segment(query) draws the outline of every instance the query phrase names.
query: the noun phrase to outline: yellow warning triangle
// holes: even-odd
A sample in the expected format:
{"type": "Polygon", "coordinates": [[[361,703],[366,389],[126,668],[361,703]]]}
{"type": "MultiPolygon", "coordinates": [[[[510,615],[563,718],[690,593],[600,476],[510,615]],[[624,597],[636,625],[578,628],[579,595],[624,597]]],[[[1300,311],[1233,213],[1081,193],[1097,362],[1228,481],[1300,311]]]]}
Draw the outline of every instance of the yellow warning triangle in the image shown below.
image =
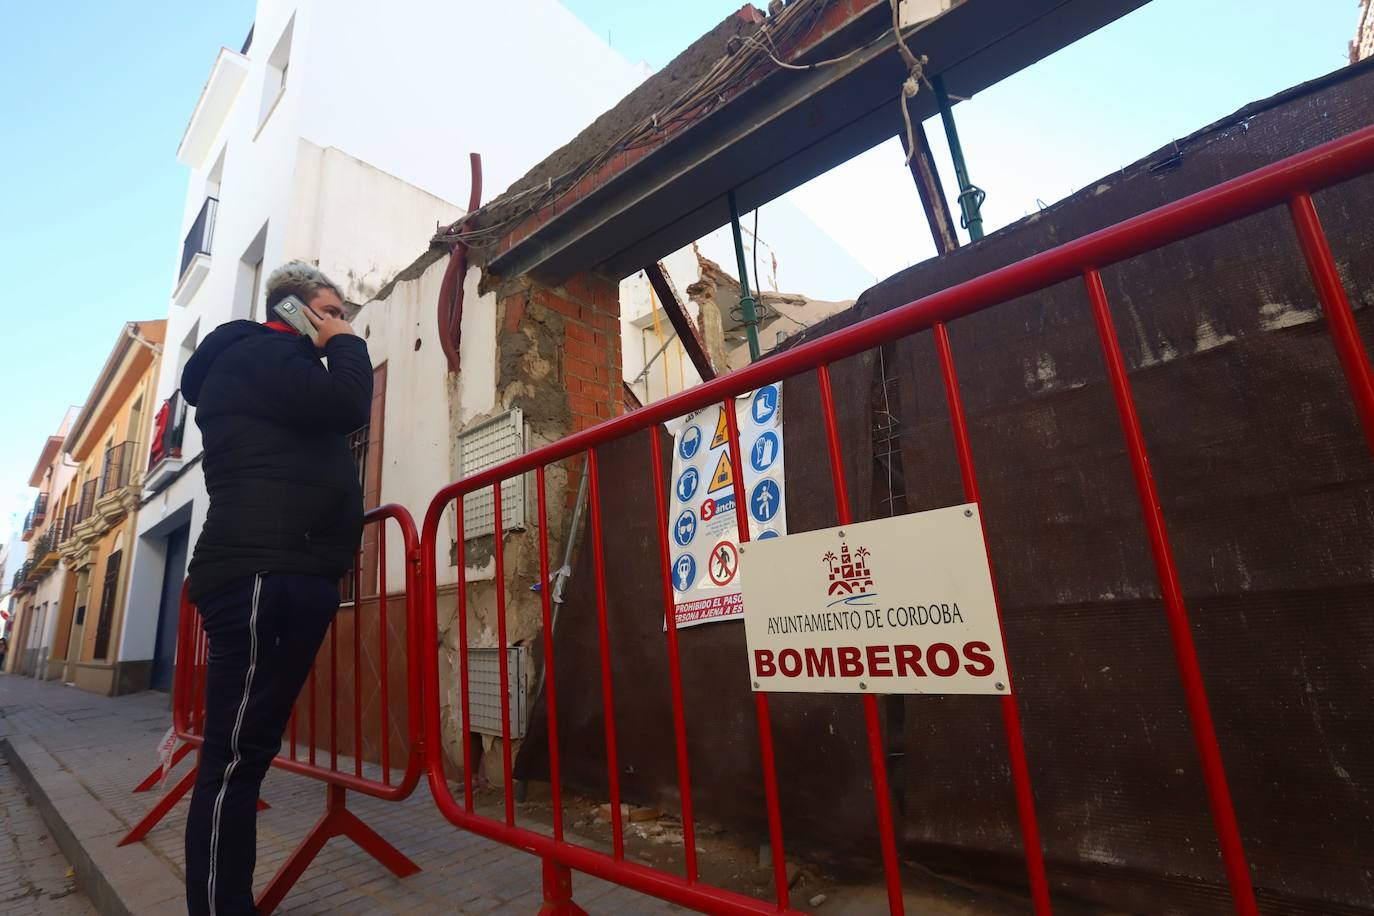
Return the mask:
{"type": "Polygon", "coordinates": [[[728,431],[726,415],[724,409],[718,409],[718,420],[717,427],[710,448],[715,449],[728,441],[728,431]]]}
{"type": "Polygon", "coordinates": [[[715,470],[707,492],[712,493],[733,485],[733,473],[728,451],[722,453],[715,470]]]}

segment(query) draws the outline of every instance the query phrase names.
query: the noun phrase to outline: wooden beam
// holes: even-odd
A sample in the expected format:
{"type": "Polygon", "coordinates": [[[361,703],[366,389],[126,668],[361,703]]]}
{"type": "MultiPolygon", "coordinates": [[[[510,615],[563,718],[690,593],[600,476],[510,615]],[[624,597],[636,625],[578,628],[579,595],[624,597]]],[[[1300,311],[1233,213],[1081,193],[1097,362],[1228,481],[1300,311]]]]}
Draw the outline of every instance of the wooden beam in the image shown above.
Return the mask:
{"type": "Polygon", "coordinates": [[[708,353],[695,325],[681,304],[661,262],[655,262],[645,267],[644,270],[655,293],[662,304],[684,348],[701,378],[705,381],[715,378],[716,374],[708,353]]]}
{"type": "MultiPolygon", "coordinates": [[[[914,127],[916,150],[910,161],[910,170],[924,209],[932,237],[938,254],[947,254],[960,246],[952,217],[939,175],[934,163],[928,139],[922,124],[916,123],[914,127]]],[[[907,149],[907,138],[902,134],[902,146],[907,149]]]]}

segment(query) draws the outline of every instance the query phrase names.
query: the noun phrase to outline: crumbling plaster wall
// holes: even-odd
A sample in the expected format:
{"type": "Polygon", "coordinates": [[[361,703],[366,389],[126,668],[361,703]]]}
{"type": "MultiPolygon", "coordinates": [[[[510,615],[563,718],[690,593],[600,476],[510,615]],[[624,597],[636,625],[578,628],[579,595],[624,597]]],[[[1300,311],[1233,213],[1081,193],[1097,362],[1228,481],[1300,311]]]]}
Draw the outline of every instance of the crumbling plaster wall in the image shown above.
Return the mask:
{"type": "MultiPolygon", "coordinates": [[[[450,374],[435,336],[437,302],[449,256],[432,249],[401,273],[361,309],[355,321],[367,339],[374,365],[388,363],[382,490],[383,502],[399,502],[411,509],[419,525],[434,493],[463,476],[458,437],[473,427],[517,407],[523,413],[527,450],[539,448],[618,413],[621,407],[618,285],[591,275],[575,277],[555,289],[524,278],[506,281],[471,266],[465,278],[459,372],[450,374]]],[[[469,647],[497,647],[501,642],[494,536],[465,539],[461,552],[465,615],[458,620],[458,521],[454,502],[449,504],[440,520],[436,580],[444,745],[455,768],[463,759],[459,677],[463,639],[469,647]]],[[[533,696],[540,654],[533,649],[542,630],[541,578],[536,477],[526,473],[526,514],[522,528],[503,534],[505,644],[530,650],[526,688],[533,696]]],[[[545,512],[550,573],[560,567],[583,461],[578,456],[545,468],[545,512]]],[[[478,773],[493,783],[502,782],[500,740],[483,734],[475,745],[478,773]]],[[[388,539],[388,568],[404,568],[399,539],[388,539]]]]}

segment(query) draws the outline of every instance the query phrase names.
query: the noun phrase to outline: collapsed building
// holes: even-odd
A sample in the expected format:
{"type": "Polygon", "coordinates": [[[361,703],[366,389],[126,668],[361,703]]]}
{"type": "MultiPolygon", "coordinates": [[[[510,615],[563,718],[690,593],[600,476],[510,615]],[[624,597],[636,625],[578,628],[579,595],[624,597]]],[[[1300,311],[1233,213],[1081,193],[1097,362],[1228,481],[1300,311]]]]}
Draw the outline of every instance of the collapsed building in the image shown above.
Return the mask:
{"type": "MultiPolygon", "coordinates": [[[[1360,697],[1367,678],[1374,478],[1310,279],[1283,213],[1267,213],[1103,270],[1152,452],[1256,887],[1277,912],[1355,913],[1374,907],[1370,741],[1374,720],[1360,697]]],[[[474,206],[359,314],[376,360],[414,349],[404,381],[419,399],[445,399],[416,441],[435,448],[396,460],[424,506],[436,480],[449,481],[634,408],[622,350],[625,284],[727,220],[726,191],[749,209],[902,129],[896,98],[908,70],[892,45],[888,3],[797,1],[766,15],[746,5],[487,206],[474,206]],[[777,52],[803,71],[777,68],[759,33],[778,28],[777,52]]],[[[1120,430],[1082,289],[1068,284],[950,324],[977,463],[1051,887],[1066,898],[1133,911],[1225,912],[1226,887],[1120,430]]],[[[549,469],[545,502],[556,580],[542,581],[529,482],[503,483],[501,517],[480,493],[443,516],[451,549],[438,578],[444,722],[449,760],[502,781],[500,744],[489,728],[461,732],[457,672],[480,652],[510,652],[517,674],[516,778],[548,779],[541,639],[554,640],[564,783],[604,797],[607,773],[593,560],[586,543],[584,460],[549,469]],[[540,589],[554,589],[557,628],[543,632],[540,589]],[[498,595],[506,610],[505,645],[498,639],[498,595]],[[495,538],[504,544],[504,577],[497,578],[495,538]]],[[[833,304],[768,293],[776,348],[811,340],[1374,122],[1374,67],[1362,63],[1243,109],[976,243],[956,249],[949,205],[932,191],[923,136],[913,170],[944,253],[833,304]]],[[[1018,887],[1025,879],[999,712],[982,697],[904,696],[884,701],[886,741],[902,858],[975,880],[1018,887]]],[[[617,693],[621,787],[626,801],[672,809],[679,800],[666,663],[646,435],[599,447],[606,553],[605,592],[617,693]]],[[[933,341],[926,332],[832,366],[849,482],[859,521],[959,503],[962,495],[933,341]]],[[[776,695],[772,711],[790,848],[817,855],[842,847],[851,866],[879,861],[862,713],[855,697],[776,695]]],[[[696,627],[679,639],[697,815],[757,839],[765,835],[758,745],[739,625],[696,627]]],[[[932,72],[966,96],[1129,10],[1134,4],[969,2],[949,6],[913,34],[932,72]],[[993,10],[1010,27],[993,42],[977,26],[993,10]]],[[[694,283],[654,285],[673,293],[674,325],[699,379],[747,362],[732,312],[740,281],[703,257],[694,283]]],[[[1374,184],[1364,178],[1316,196],[1366,341],[1374,284],[1366,219],[1374,184]]],[[[835,524],[829,468],[819,459],[788,465],[787,513],[794,532],[835,524]]],[[[787,454],[824,456],[823,419],[803,405],[786,416],[787,454]]],[[[792,404],[817,404],[813,379],[788,380],[792,404]]],[[[936,104],[925,91],[911,101],[918,124],[936,104]]]]}

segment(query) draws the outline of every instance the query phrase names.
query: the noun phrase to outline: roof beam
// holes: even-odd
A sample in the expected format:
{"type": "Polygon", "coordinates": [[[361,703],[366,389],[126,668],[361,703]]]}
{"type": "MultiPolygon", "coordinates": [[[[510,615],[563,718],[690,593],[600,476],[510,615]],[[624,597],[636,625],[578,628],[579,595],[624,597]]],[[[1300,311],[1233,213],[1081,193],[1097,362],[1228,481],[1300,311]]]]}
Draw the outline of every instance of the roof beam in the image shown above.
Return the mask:
{"type": "MultiPolygon", "coordinates": [[[[805,71],[773,71],[696,124],[664,140],[660,145],[560,212],[541,214],[540,227],[491,260],[490,269],[506,277],[529,273],[546,282],[560,282],[579,270],[597,268],[623,278],[730,221],[726,194],[734,189],[742,210],[755,208],[897,134],[902,121],[896,99],[906,72],[890,32],[890,8],[881,4],[868,8],[814,50],[823,58],[845,56],[840,62],[805,71]]],[[[913,52],[930,56],[926,72],[943,74],[952,92],[969,97],[1141,5],[1146,0],[967,0],[907,38],[913,52]]],[[[933,93],[923,92],[911,101],[912,118],[923,120],[937,111],[933,93]]]]}

